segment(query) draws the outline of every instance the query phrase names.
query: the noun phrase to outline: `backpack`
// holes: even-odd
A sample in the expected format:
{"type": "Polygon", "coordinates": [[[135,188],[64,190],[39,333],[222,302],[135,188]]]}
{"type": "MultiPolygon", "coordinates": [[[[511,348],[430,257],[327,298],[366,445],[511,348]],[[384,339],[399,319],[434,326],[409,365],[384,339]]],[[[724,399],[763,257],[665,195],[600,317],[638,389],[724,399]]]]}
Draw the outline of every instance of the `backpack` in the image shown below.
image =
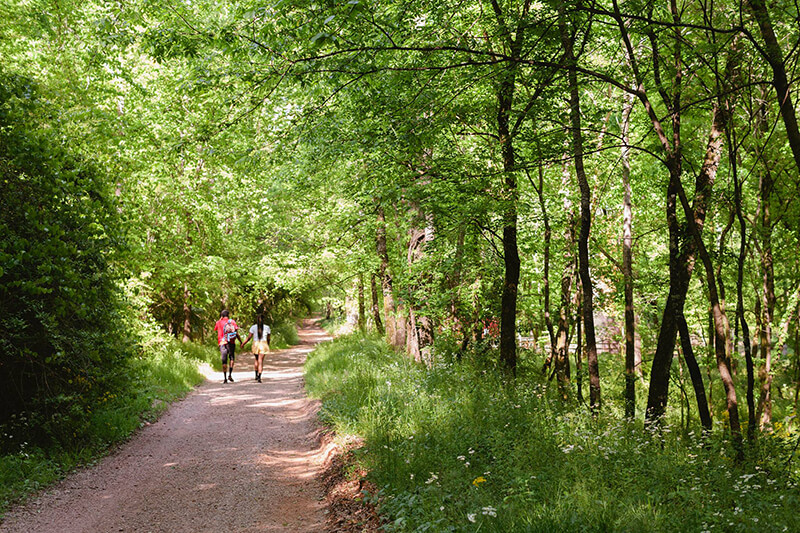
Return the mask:
{"type": "Polygon", "coordinates": [[[237,326],[235,322],[230,318],[226,323],[223,329],[223,337],[226,342],[233,342],[237,334],[237,326]]]}

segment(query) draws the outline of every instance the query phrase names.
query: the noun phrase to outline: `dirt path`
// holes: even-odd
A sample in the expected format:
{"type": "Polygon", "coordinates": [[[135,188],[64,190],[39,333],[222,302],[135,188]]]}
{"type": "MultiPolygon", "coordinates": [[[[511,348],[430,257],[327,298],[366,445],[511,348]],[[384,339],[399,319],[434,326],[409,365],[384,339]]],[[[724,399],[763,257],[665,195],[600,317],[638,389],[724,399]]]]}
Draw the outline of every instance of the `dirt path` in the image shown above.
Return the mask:
{"type": "Polygon", "coordinates": [[[221,372],[214,375],[187,398],[173,405],[159,421],[143,429],[131,440],[97,466],[77,472],[40,497],[7,514],[0,531],[19,532],[210,532],[322,532],[325,522],[323,490],[317,477],[332,447],[321,445],[315,416],[318,405],[305,397],[302,376],[302,362],[316,343],[327,339],[326,334],[308,320],[300,332],[301,345],[272,353],[266,358],[261,384],[254,382],[251,354],[237,356],[233,384],[221,385],[221,372]]]}

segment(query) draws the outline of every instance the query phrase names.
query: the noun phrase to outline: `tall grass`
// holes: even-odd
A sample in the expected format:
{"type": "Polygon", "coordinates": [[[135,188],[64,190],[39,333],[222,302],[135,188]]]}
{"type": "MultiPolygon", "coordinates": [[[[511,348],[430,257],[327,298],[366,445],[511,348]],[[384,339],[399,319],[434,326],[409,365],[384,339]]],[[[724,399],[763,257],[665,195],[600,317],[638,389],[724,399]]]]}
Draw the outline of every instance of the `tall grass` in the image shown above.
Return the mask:
{"type": "Polygon", "coordinates": [[[54,434],[48,447],[40,447],[21,442],[15,451],[0,456],[0,517],[10,504],[55,481],[74,468],[97,459],[112,445],[128,438],[135,430],[148,421],[153,420],[174,400],[183,396],[204,379],[199,367],[217,360],[219,354],[211,347],[181,343],[163,333],[153,332],[147,334],[139,357],[130,362],[129,366],[119,369],[115,385],[111,387],[88,405],[78,399],[74,401],[71,416],[61,416],[55,420],[40,413],[15,417],[12,422],[0,428],[0,439],[15,440],[15,433],[25,434],[31,424],[46,424],[54,434]]]}
{"type": "Polygon", "coordinates": [[[356,455],[380,491],[370,496],[388,521],[387,531],[543,531],[798,531],[796,511],[800,502],[797,468],[789,461],[793,438],[762,437],[760,449],[751,451],[746,463],[735,464],[732,448],[722,435],[706,437],[668,427],[658,434],[647,433],[639,423],[626,422],[611,408],[594,420],[582,407],[564,404],[536,372],[509,384],[479,359],[436,363],[431,369],[420,367],[375,339],[351,336],[320,346],[306,362],[306,382],[310,394],[323,400],[322,418],[339,432],[360,435],[366,443],[356,455]]]}

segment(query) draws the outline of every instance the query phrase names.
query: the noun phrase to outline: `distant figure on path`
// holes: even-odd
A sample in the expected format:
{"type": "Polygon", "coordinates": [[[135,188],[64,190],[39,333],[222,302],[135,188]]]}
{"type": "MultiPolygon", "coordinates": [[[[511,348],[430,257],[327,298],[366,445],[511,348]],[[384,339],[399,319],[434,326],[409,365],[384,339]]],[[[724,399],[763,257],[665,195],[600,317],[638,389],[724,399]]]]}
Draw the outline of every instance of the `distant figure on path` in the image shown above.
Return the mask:
{"type": "Polygon", "coordinates": [[[220,349],[223,375],[224,379],[223,383],[233,382],[232,373],[234,367],[236,340],[238,338],[241,344],[242,340],[238,333],[238,327],[235,321],[229,318],[229,310],[222,310],[220,319],[216,323],[214,328],[218,335],[218,342],[220,349]]]}
{"type": "Polygon", "coordinates": [[[247,338],[242,344],[243,348],[252,337],[254,339],[252,351],[255,358],[254,364],[255,376],[256,381],[261,383],[261,377],[263,365],[263,359],[266,353],[270,350],[269,346],[271,339],[271,331],[269,326],[264,323],[263,315],[258,314],[256,324],[251,327],[247,338]]]}

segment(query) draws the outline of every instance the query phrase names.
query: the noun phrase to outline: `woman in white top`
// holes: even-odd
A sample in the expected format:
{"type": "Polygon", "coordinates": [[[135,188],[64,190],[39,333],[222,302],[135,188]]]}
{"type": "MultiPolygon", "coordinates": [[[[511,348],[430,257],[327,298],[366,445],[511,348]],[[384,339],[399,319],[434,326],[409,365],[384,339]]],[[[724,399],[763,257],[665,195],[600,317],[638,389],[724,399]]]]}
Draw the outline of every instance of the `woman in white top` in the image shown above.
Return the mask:
{"type": "Polygon", "coordinates": [[[252,337],[254,340],[252,350],[255,359],[254,363],[255,377],[256,381],[261,383],[261,378],[264,355],[270,350],[269,345],[271,340],[270,329],[268,325],[264,324],[263,315],[258,314],[256,323],[250,328],[248,337],[242,344],[243,348],[252,337]]]}

